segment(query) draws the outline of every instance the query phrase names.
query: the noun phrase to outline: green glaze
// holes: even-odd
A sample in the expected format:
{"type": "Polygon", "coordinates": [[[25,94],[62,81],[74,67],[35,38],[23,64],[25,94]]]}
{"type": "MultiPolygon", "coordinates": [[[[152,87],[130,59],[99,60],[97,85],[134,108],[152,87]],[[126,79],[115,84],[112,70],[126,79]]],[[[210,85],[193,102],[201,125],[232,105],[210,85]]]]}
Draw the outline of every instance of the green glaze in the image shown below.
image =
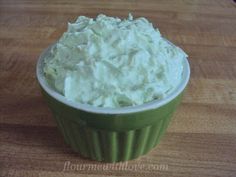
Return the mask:
{"type": "Polygon", "coordinates": [[[42,92],[48,103],[54,115],[54,117],[63,136],[67,144],[71,146],[74,151],[78,152],[82,155],[98,161],[112,162],[125,161],[136,158],[150,151],[159,142],[162,135],[164,134],[169,123],[172,115],[180,101],[182,97],[183,92],[170,102],[158,108],[137,113],[121,114],[102,114],[86,112],[69,106],[55,99],[42,89],[42,92]]]}

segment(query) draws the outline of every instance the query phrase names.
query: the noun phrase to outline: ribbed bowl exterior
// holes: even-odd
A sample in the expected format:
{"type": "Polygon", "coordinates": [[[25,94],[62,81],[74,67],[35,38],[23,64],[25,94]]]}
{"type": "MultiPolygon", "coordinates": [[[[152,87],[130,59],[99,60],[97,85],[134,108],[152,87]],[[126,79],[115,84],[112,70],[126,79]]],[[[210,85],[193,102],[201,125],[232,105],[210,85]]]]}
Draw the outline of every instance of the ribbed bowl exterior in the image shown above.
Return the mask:
{"type": "Polygon", "coordinates": [[[73,150],[79,153],[83,156],[96,160],[101,161],[112,162],[125,161],[136,158],[146,153],[156,146],[165,131],[170,119],[171,115],[167,115],[167,117],[164,117],[155,123],[155,124],[138,129],[135,129],[127,131],[113,131],[101,130],[93,128],[86,126],[81,126],[75,122],[72,121],[59,116],[55,116],[55,118],[59,128],[63,135],[66,142],[71,146],[73,150]]]}
{"type": "Polygon", "coordinates": [[[165,131],[169,123],[173,113],[181,99],[182,95],[181,94],[173,100],[160,108],[137,113],[132,113],[125,115],[101,115],[82,111],[68,106],[56,100],[52,97],[42,90],[50,108],[52,110],[59,129],[63,136],[67,144],[71,146],[73,150],[77,152],[83,156],[94,160],[108,162],[116,162],[134,159],[148,152],[157,145],[165,131]]]}

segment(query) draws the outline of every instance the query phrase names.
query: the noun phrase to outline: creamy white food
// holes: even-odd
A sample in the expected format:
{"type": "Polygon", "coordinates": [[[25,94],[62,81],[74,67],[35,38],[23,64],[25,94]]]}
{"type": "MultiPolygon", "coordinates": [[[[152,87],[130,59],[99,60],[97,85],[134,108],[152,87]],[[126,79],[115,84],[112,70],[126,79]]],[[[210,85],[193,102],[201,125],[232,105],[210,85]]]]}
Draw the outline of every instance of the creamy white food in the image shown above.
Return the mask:
{"type": "Polygon", "coordinates": [[[155,29],[151,23],[145,18],[138,18],[134,19],[131,15],[126,19],[122,20],[118,18],[110,17],[101,14],[95,19],[82,16],[78,17],[75,23],[68,23],[68,29],[62,36],[51,51],[50,57],[46,58],[44,70],[46,78],[55,88],[59,92],[65,96],[68,100],[100,107],[110,107],[114,108],[118,107],[140,105],[156,99],[161,99],[172,92],[179,84],[182,78],[183,66],[183,58],[188,56],[179,48],[168,43],[161,35],[158,29],[155,29]]]}

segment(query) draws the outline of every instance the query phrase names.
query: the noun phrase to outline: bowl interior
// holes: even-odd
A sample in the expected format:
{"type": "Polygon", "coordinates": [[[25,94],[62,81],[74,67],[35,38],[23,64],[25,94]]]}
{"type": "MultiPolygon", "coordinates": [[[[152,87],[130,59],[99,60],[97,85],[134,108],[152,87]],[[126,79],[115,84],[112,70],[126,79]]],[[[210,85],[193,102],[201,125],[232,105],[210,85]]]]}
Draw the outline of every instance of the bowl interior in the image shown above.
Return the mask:
{"type": "Polygon", "coordinates": [[[178,86],[168,95],[165,98],[157,100],[154,100],[150,102],[140,105],[134,106],[130,106],[118,108],[112,108],[96,107],[91,105],[79,103],[72,101],[67,100],[64,96],[57,92],[47,81],[44,75],[43,69],[44,67],[44,59],[50,55],[50,52],[54,44],[53,44],[43,51],[39,58],[38,63],[37,61],[36,75],[40,85],[49,95],[58,101],[63,103],[76,109],[82,110],[88,112],[103,114],[121,114],[134,113],[158,108],[168,103],[175,98],[183,91],[187,84],[189,80],[190,74],[190,67],[187,59],[186,57],[183,61],[183,69],[182,80],[178,86]]]}

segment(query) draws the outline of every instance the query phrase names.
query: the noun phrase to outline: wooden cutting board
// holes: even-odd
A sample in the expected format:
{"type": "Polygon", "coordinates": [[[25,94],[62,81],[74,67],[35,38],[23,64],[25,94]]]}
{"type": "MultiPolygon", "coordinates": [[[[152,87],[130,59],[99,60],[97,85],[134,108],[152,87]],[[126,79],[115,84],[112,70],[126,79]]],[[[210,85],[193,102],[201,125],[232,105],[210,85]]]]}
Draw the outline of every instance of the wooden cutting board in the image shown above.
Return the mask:
{"type": "Polygon", "coordinates": [[[236,177],[236,172],[236,30],[236,4],[231,0],[200,0],[196,1],[186,0],[141,0],[119,0],[103,1],[61,0],[54,2],[47,0],[38,1],[28,0],[0,0],[0,7],[0,176],[28,177],[41,176],[49,177],[54,176],[58,177],[63,176],[70,177],[79,176],[84,177],[107,176],[149,176],[182,177],[202,176],[236,177]],[[113,16],[126,17],[130,11],[136,17],[143,16],[152,21],[154,26],[158,27],[165,37],[183,48],[188,54],[191,67],[191,81],[182,103],[175,114],[166,134],[159,145],[148,154],[138,159],[124,163],[116,164],[118,167],[85,159],[73,152],[64,142],[53,121],[52,115],[41,95],[35,76],[35,65],[40,52],[51,43],[58,39],[66,29],[68,21],[74,21],[78,15],[85,15],[93,17],[100,13],[113,16]]]}

